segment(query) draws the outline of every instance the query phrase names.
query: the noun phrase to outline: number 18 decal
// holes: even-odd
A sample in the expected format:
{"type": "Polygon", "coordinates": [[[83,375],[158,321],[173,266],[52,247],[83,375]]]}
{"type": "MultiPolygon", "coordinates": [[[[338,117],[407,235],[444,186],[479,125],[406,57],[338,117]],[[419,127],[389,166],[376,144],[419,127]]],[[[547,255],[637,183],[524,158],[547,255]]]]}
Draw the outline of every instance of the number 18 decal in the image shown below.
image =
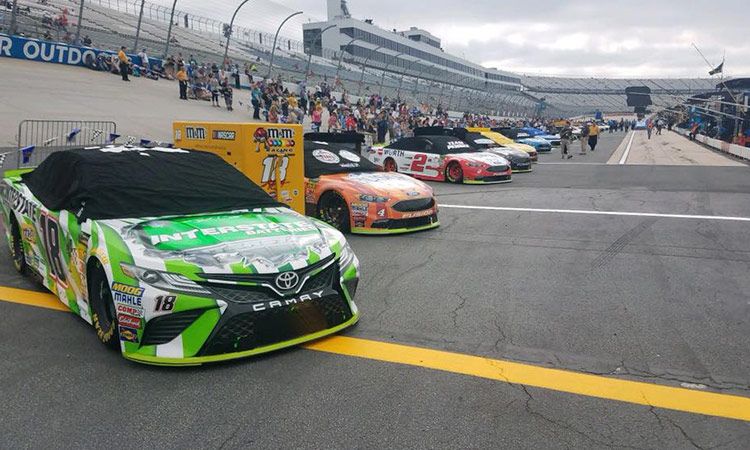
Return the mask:
{"type": "Polygon", "coordinates": [[[286,175],[289,162],[289,157],[287,156],[280,157],[272,156],[268,156],[262,161],[263,169],[261,183],[267,183],[271,181],[276,181],[276,167],[278,164],[279,181],[283,183],[286,179],[286,175]]]}
{"type": "Polygon", "coordinates": [[[49,266],[48,268],[50,276],[64,287],[66,287],[66,279],[61,257],[61,249],[59,225],[55,218],[45,214],[40,215],[41,233],[49,266]]]}

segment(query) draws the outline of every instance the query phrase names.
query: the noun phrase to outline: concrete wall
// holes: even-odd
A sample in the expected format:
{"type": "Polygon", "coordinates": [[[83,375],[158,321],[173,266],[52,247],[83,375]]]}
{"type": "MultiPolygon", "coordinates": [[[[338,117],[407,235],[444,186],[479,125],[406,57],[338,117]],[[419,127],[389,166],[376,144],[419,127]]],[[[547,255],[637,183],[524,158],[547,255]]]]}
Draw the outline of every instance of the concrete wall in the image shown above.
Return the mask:
{"type": "MultiPolygon", "coordinates": [[[[712,148],[720,151],[746,160],[750,160],[750,148],[729,143],[700,134],[696,136],[696,140],[712,148]]],[[[687,137],[689,134],[689,130],[675,128],[675,131],[680,134],[687,137]]]]}

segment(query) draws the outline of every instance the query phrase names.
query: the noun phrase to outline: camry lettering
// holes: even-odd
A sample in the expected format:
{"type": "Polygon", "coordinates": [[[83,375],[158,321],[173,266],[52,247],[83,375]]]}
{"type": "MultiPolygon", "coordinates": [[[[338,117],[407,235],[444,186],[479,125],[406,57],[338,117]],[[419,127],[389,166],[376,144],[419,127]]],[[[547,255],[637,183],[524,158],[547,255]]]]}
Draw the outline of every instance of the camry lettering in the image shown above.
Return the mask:
{"type": "Polygon", "coordinates": [[[256,312],[273,309],[309,301],[322,298],[324,291],[318,291],[308,294],[303,294],[296,298],[291,298],[283,300],[284,301],[275,300],[268,302],[254,303],[251,308],[256,312]]]}

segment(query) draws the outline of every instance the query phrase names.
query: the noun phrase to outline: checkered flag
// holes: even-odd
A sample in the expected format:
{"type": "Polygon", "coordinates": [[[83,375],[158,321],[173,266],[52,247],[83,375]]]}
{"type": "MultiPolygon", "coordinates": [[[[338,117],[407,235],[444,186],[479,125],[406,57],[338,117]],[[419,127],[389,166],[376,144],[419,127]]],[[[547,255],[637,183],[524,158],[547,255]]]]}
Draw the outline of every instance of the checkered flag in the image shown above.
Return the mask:
{"type": "Polygon", "coordinates": [[[7,156],[10,152],[0,153],[0,167],[3,167],[4,165],[5,160],[7,156]]]}
{"type": "Polygon", "coordinates": [[[43,144],[44,147],[48,146],[52,143],[56,141],[59,138],[57,137],[53,137],[44,141],[43,144]]]}
{"type": "Polygon", "coordinates": [[[132,145],[136,142],[137,138],[133,136],[128,136],[126,141],[126,145],[132,145]]]}
{"type": "Polygon", "coordinates": [[[103,133],[103,132],[104,131],[95,129],[96,130],[92,130],[92,134],[91,141],[92,142],[96,141],[103,133]]]}

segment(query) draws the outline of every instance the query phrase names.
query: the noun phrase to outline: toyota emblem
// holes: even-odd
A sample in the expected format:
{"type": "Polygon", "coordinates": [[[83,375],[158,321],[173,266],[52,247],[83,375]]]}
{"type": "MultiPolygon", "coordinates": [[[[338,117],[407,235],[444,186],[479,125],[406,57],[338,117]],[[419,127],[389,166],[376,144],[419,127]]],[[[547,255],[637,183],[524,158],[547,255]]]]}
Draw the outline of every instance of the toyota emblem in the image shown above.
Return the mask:
{"type": "Polygon", "coordinates": [[[292,289],[296,287],[299,281],[299,277],[294,271],[280,273],[275,279],[275,283],[278,288],[282,290],[288,290],[292,289]]]}

